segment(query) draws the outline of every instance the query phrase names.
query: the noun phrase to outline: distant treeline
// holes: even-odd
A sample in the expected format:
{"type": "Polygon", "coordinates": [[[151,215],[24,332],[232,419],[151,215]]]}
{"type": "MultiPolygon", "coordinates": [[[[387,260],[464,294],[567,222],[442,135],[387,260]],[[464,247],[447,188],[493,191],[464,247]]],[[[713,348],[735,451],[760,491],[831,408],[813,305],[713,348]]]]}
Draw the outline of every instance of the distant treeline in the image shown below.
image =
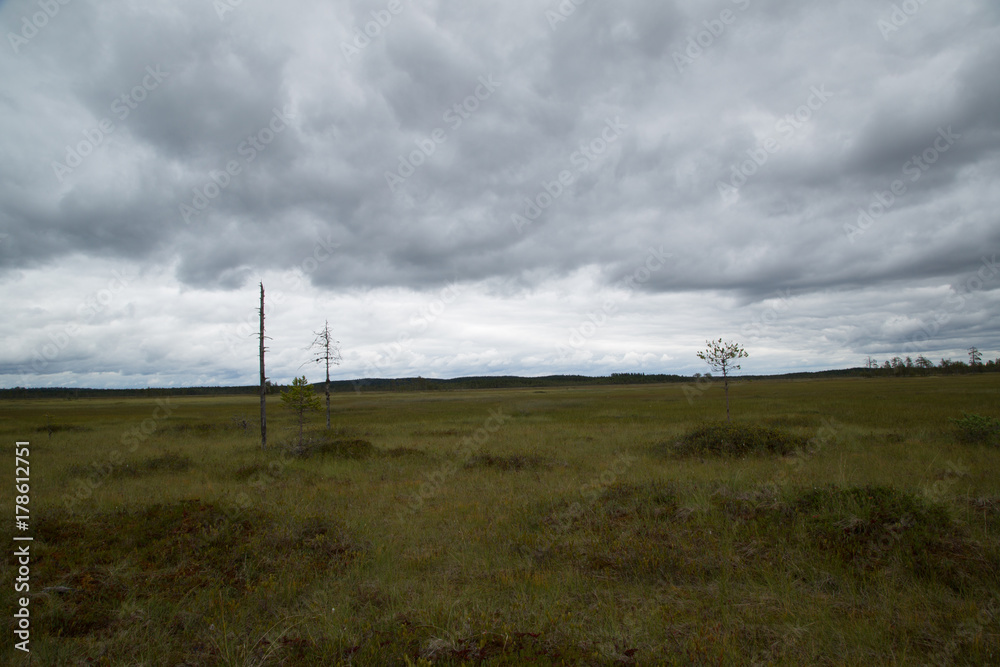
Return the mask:
{"type": "MultiPolygon", "coordinates": [[[[538,377],[498,376],[466,377],[452,379],[416,378],[373,378],[331,381],[331,391],[338,393],[491,389],[648,384],[691,382],[695,378],[668,374],[614,373],[609,376],[558,375],[538,377]]],[[[132,389],[42,388],[24,388],[0,389],[0,399],[51,398],[152,398],[170,396],[259,395],[259,385],[248,386],[184,387],[132,389]]],[[[818,378],[936,375],[1000,371],[1000,364],[992,361],[972,366],[959,362],[946,361],[940,366],[921,368],[904,364],[882,368],[856,368],[771,375],[737,375],[734,380],[798,379],[818,378]]],[[[268,391],[273,394],[280,393],[285,387],[268,383],[268,391]]],[[[324,383],[313,383],[314,387],[321,390],[324,383]]]]}
{"type": "Polygon", "coordinates": [[[915,360],[908,356],[904,359],[897,356],[885,361],[880,366],[876,360],[872,359],[869,366],[864,369],[866,375],[873,376],[908,376],[947,375],[990,372],[1000,372],[1000,359],[990,360],[983,363],[977,350],[975,354],[976,360],[970,363],[942,358],[936,366],[933,361],[922,355],[918,356],[915,360]]]}
{"type": "MultiPolygon", "coordinates": [[[[575,375],[560,375],[541,377],[495,376],[469,377],[450,379],[418,378],[368,378],[356,380],[341,380],[331,381],[331,392],[374,392],[519,388],[635,384],[644,384],[691,381],[688,377],[675,375],[631,373],[615,373],[610,376],[594,377],[575,375]]],[[[248,386],[121,389],[31,388],[0,389],[0,398],[81,398],[104,397],[147,397],[151,398],[169,396],[259,395],[259,385],[248,386]]],[[[278,393],[285,387],[268,383],[268,393],[278,393]]],[[[312,385],[320,390],[324,384],[320,382],[312,385]]]]}
{"type": "MultiPolygon", "coordinates": [[[[576,375],[557,375],[541,377],[497,376],[467,377],[452,379],[408,378],[400,379],[364,379],[352,381],[331,382],[331,390],[344,391],[396,391],[494,389],[633,384],[646,384],[690,381],[687,377],[676,375],[632,373],[615,373],[610,376],[596,377],[576,375]]],[[[323,383],[316,383],[316,387],[321,387],[323,383]]]]}

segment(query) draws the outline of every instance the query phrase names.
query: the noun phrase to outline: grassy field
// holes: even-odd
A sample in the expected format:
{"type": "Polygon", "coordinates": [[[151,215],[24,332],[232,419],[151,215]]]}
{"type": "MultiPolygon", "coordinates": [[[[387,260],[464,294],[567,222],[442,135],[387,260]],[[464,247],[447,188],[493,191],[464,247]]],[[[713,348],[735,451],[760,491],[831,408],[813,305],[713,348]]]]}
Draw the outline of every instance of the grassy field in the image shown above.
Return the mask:
{"type": "MultiPolygon", "coordinates": [[[[1000,664],[1000,447],[959,442],[953,420],[967,413],[1000,417],[1000,382],[995,375],[953,377],[745,382],[730,388],[734,423],[769,427],[795,445],[795,451],[734,456],[678,452],[674,443],[702,423],[724,417],[721,386],[685,393],[680,385],[333,395],[333,430],[325,434],[321,413],[310,415],[310,446],[296,448],[294,418],[274,396],[268,406],[272,447],[262,454],[253,422],[258,399],[251,397],[0,402],[0,423],[13,487],[15,440],[31,440],[31,649],[35,664],[187,665],[368,664],[1000,664]]],[[[16,649],[10,612],[0,645],[4,664],[29,664],[16,649]]],[[[5,583],[18,576],[10,555],[2,563],[5,583]]],[[[6,609],[16,608],[12,583],[4,587],[6,609]]],[[[3,494],[3,510],[13,516],[14,493],[3,494]]]]}

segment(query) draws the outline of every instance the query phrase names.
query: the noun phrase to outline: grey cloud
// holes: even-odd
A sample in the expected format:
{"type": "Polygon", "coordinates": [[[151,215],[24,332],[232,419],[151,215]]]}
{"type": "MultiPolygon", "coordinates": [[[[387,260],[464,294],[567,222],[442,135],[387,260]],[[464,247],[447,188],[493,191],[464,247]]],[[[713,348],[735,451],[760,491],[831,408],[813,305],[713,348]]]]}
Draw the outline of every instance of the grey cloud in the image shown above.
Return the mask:
{"type": "MultiPolygon", "coordinates": [[[[641,266],[651,246],[673,253],[672,261],[636,285],[629,303],[654,320],[662,300],[688,303],[685,326],[719,329],[730,306],[746,313],[781,289],[838,304],[829,314],[789,318],[772,335],[812,344],[830,359],[846,358],[864,345],[900,346],[910,332],[871,325],[910,308],[930,313],[937,305],[922,296],[905,305],[882,297],[918,285],[957,285],[1000,240],[993,184],[1000,169],[1000,99],[995,75],[1000,57],[994,38],[1000,12],[984,0],[946,7],[929,3],[886,39],[877,24],[889,10],[853,0],[814,5],[795,3],[586,2],[551,26],[558,3],[515,2],[485,7],[450,1],[427,5],[403,0],[400,12],[349,59],[342,50],[386,2],[242,4],[220,18],[209,3],[195,1],[134,7],[74,0],[19,52],[0,51],[0,120],[8,130],[0,141],[0,279],[19,286],[80,257],[92,277],[120,262],[149,267],[177,290],[237,299],[264,278],[291,294],[307,291],[318,300],[339,298],[359,322],[377,305],[360,295],[396,290],[429,295],[451,283],[464,284],[491,304],[543,304],[523,317],[547,321],[552,290],[612,290],[641,266]],[[61,181],[52,169],[107,117],[115,129],[61,181]],[[962,136],[913,180],[906,166],[949,127],[962,136]],[[719,185],[735,178],[733,169],[748,171],[730,201],[720,196],[719,185]],[[832,96],[790,125],[818,86],[832,96]],[[694,39],[704,42],[694,60],[679,71],[675,60],[694,39]],[[612,142],[601,140],[607,122],[616,118],[627,127],[612,142]],[[907,188],[880,209],[877,199],[899,179],[907,188]],[[280,132],[266,130],[276,108],[292,114],[280,132]],[[761,165],[751,162],[769,138],[781,145],[761,165]],[[193,206],[199,191],[207,204],[186,223],[181,205],[193,206]],[[851,234],[861,211],[878,213],[860,234],[851,234]],[[500,83],[487,97],[475,98],[483,76],[500,83]],[[143,99],[132,107],[119,101],[138,86],[143,99]],[[169,74],[152,89],[149,68],[169,74]],[[520,231],[511,216],[526,216],[538,212],[520,231]],[[721,11],[730,10],[735,20],[720,29],[721,11]],[[391,188],[385,175],[409,171],[391,188]],[[249,151],[253,136],[271,140],[249,151]],[[220,177],[231,162],[240,173],[220,177]]],[[[997,289],[990,283],[937,335],[943,348],[977,337],[983,347],[999,345],[996,319],[989,314],[997,289]]],[[[511,372],[542,372],[574,362],[549,358],[555,343],[515,341],[509,356],[511,372]]],[[[428,368],[493,371],[495,341],[451,361],[422,350],[428,368]]],[[[127,377],[149,377],[156,365],[187,355],[158,347],[155,357],[136,356],[127,377]]],[[[1,32],[17,31],[32,2],[0,4],[1,32]]],[[[634,340],[647,359],[678,355],[640,327],[634,340]]],[[[45,374],[107,364],[68,351],[45,374]]],[[[597,336],[590,360],[626,359],[626,353],[597,336]]],[[[66,314],[30,320],[30,340],[43,338],[66,314]]],[[[107,314],[92,334],[126,320],[107,314]]],[[[226,365],[213,365],[214,378],[236,377],[226,365]]],[[[150,298],[145,286],[129,299],[136,304],[150,298]]],[[[94,350],[90,333],[73,350],[94,350]]]]}

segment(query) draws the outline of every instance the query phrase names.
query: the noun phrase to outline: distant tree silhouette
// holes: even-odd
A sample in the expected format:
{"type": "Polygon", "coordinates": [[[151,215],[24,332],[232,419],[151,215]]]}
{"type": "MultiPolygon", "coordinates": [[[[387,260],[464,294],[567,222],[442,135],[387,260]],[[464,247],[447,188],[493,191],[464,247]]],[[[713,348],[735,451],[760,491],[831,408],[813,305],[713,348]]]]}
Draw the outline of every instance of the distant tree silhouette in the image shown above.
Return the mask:
{"type": "Polygon", "coordinates": [[[933,362],[924,356],[920,354],[917,358],[915,362],[915,367],[920,370],[922,374],[925,374],[931,370],[934,366],[933,362]]]}

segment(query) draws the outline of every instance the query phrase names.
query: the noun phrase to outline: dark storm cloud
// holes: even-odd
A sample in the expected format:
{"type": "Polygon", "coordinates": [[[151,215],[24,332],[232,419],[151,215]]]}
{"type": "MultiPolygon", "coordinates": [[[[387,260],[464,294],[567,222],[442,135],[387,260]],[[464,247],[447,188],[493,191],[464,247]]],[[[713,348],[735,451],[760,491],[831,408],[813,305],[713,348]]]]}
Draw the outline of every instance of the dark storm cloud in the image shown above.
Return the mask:
{"type": "MultiPolygon", "coordinates": [[[[689,305],[685,327],[717,328],[730,304],[742,321],[779,290],[791,290],[799,304],[816,297],[838,305],[823,316],[789,308],[773,334],[810,340],[832,360],[869,344],[897,345],[942,307],[938,289],[960,289],[967,274],[1000,245],[995,180],[1000,169],[999,9],[984,1],[897,6],[847,0],[817,5],[786,2],[515,2],[474,7],[454,0],[260,4],[72,2],[38,20],[38,2],[0,3],[3,136],[0,147],[0,277],[21,289],[40,272],[59,273],[72,257],[91,262],[95,286],[105,279],[102,266],[136,263],[188,295],[244,290],[265,276],[290,276],[284,289],[345,296],[356,317],[371,307],[371,290],[430,292],[458,283],[489,299],[525,300],[525,318],[544,318],[555,293],[618,291],[655,250],[672,258],[629,291],[629,317],[652,317],[665,304],[713,302],[711,310],[689,305]],[[838,319],[910,310],[914,321],[889,331],[859,319],[845,330],[838,319]],[[905,305],[879,296],[907,290],[905,305]]],[[[1000,281],[987,281],[938,334],[941,349],[975,338],[996,342],[998,329],[990,312],[1000,281]]],[[[60,366],[69,373],[91,347],[80,338],[79,350],[67,344],[60,366]]],[[[518,343],[509,367],[548,354],[518,343]]],[[[497,356],[469,354],[465,368],[499,363],[497,356]]],[[[552,337],[565,337],[566,318],[551,316],[552,337]]],[[[134,372],[148,373],[152,357],[137,358],[134,372]]],[[[627,358],[607,348],[592,359],[627,358]]]]}

